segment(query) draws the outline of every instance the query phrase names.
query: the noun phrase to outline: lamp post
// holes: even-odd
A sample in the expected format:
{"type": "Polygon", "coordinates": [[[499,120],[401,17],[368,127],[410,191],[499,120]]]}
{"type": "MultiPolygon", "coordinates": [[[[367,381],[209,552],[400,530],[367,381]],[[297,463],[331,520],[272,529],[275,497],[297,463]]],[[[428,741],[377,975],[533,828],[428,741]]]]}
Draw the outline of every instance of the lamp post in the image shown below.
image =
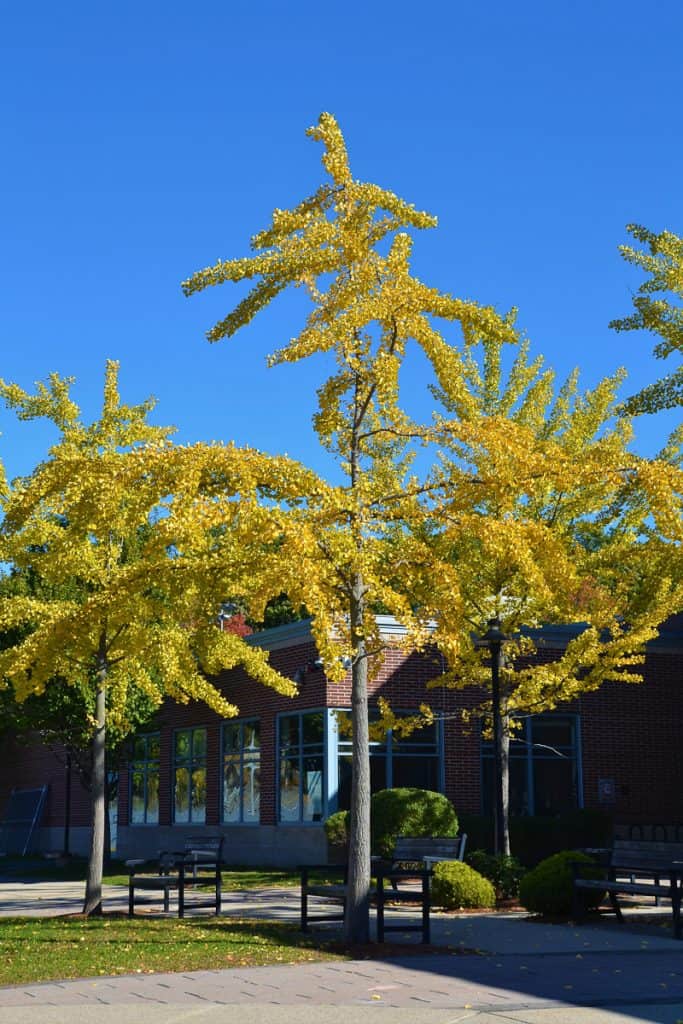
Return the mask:
{"type": "Polygon", "coordinates": [[[500,620],[497,616],[488,620],[488,628],[482,639],[488,645],[491,656],[493,738],[494,754],[494,850],[495,854],[509,854],[505,840],[506,834],[502,780],[503,776],[503,737],[500,702],[500,671],[502,660],[502,646],[508,638],[501,630],[500,620]]]}

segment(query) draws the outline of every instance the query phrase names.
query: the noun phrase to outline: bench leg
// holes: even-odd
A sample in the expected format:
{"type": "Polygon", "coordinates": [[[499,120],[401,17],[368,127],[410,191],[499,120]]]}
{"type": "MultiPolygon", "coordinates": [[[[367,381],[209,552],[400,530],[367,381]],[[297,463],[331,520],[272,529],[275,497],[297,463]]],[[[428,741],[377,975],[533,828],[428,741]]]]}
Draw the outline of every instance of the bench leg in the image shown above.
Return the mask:
{"type": "Polygon", "coordinates": [[[385,930],[384,912],[385,902],[384,884],[383,877],[380,875],[377,880],[377,906],[376,910],[377,926],[377,940],[380,944],[384,942],[385,930]]]}
{"type": "Polygon", "coordinates": [[[682,890],[676,879],[672,879],[671,884],[671,894],[674,937],[674,939],[682,939],[683,933],[681,917],[681,904],[682,890]]]}
{"type": "Polygon", "coordinates": [[[609,896],[610,902],[615,912],[617,920],[621,923],[623,920],[623,915],[619,904],[617,898],[616,893],[610,891],[609,896]]]}
{"type": "Polygon", "coordinates": [[[429,878],[424,876],[422,886],[422,940],[423,944],[430,944],[430,915],[431,899],[429,878]]]}
{"type": "Polygon", "coordinates": [[[301,919],[300,923],[302,932],[306,932],[309,930],[308,919],[308,870],[304,868],[301,873],[301,919]]]}
{"type": "Polygon", "coordinates": [[[215,893],[215,898],[216,902],[215,911],[216,916],[220,915],[221,905],[221,893],[222,879],[219,871],[216,878],[215,893]]]}
{"type": "Polygon", "coordinates": [[[134,915],[134,884],[132,876],[129,881],[129,895],[128,912],[128,916],[132,918],[134,915]]]}
{"type": "Polygon", "coordinates": [[[163,890],[164,911],[168,913],[170,904],[169,902],[170,894],[168,886],[165,886],[163,890]]]}

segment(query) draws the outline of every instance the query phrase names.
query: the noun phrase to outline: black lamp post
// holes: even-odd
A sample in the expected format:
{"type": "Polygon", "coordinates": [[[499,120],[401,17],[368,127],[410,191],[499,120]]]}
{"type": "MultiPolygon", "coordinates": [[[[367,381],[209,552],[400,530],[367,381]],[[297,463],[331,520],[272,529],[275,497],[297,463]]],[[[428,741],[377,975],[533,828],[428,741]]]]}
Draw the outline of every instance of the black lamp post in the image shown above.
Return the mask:
{"type": "Polygon", "coordinates": [[[481,639],[488,645],[491,656],[493,735],[494,761],[494,851],[497,855],[506,852],[504,846],[505,825],[502,783],[503,769],[503,740],[500,703],[500,671],[502,660],[502,646],[508,638],[502,631],[499,618],[497,616],[488,620],[488,629],[481,639]]]}

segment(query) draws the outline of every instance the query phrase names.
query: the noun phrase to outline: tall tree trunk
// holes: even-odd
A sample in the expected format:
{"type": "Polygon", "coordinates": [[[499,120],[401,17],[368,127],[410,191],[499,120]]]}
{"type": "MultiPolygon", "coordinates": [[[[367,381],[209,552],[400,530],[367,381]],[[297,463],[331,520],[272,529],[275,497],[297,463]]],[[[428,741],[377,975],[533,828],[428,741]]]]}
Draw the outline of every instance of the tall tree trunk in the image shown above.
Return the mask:
{"type": "Polygon", "coordinates": [[[363,945],[369,941],[370,845],[370,787],[369,738],[367,677],[368,673],[366,642],[364,635],[364,612],[365,588],[362,576],[357,575],[354,581],[350,612],[353,657],[352,666],[352,774],[347,891],[344,931],[346,942],[363,945]]]}
{"type": "Polygon", "coordinates": [[[100,654],[98,658],[96,702],[95,707],[95,729],[92,741],[92,771],[91,790],[92,812],[92,831],[83,914],[88,915],[98,915],[102,913],[102,885],[105,831],[106,797],[106,761],[105,752],[106,730],[106,692],[107,670],[106,651],[103,638],[100,647],[100,654]]]}

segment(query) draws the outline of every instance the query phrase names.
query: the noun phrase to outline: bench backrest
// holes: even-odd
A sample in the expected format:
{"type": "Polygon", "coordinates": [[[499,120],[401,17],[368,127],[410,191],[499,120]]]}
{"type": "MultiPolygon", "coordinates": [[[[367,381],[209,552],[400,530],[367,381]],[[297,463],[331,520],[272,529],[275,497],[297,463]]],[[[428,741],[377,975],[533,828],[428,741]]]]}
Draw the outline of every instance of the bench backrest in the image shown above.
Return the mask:
{"type": "Polygon", "coordinates": [[[675,861],[683,861],[683,843],[615,839],[612,851],[612,863],[623,867],[646,868],[667,867],[675,861]]]}
{"type": "Polygon", "coordinates": [[[418,837],[398,836],[393,850],[392,859],[396,861],[418,861],[426,856],[433,857],[443,856],[445,858],[463,860],[467,836],[463,834],[456,837],[418,837]]]}
{"type": "Polygon", "coordinates": [[[197,860],[201,860],[203,855],[206,859],[221,861],[224,836],[208,836],[206,837],[187,837],[184,842],[184,854],[188,857],[196,856],[197,860]]]}

